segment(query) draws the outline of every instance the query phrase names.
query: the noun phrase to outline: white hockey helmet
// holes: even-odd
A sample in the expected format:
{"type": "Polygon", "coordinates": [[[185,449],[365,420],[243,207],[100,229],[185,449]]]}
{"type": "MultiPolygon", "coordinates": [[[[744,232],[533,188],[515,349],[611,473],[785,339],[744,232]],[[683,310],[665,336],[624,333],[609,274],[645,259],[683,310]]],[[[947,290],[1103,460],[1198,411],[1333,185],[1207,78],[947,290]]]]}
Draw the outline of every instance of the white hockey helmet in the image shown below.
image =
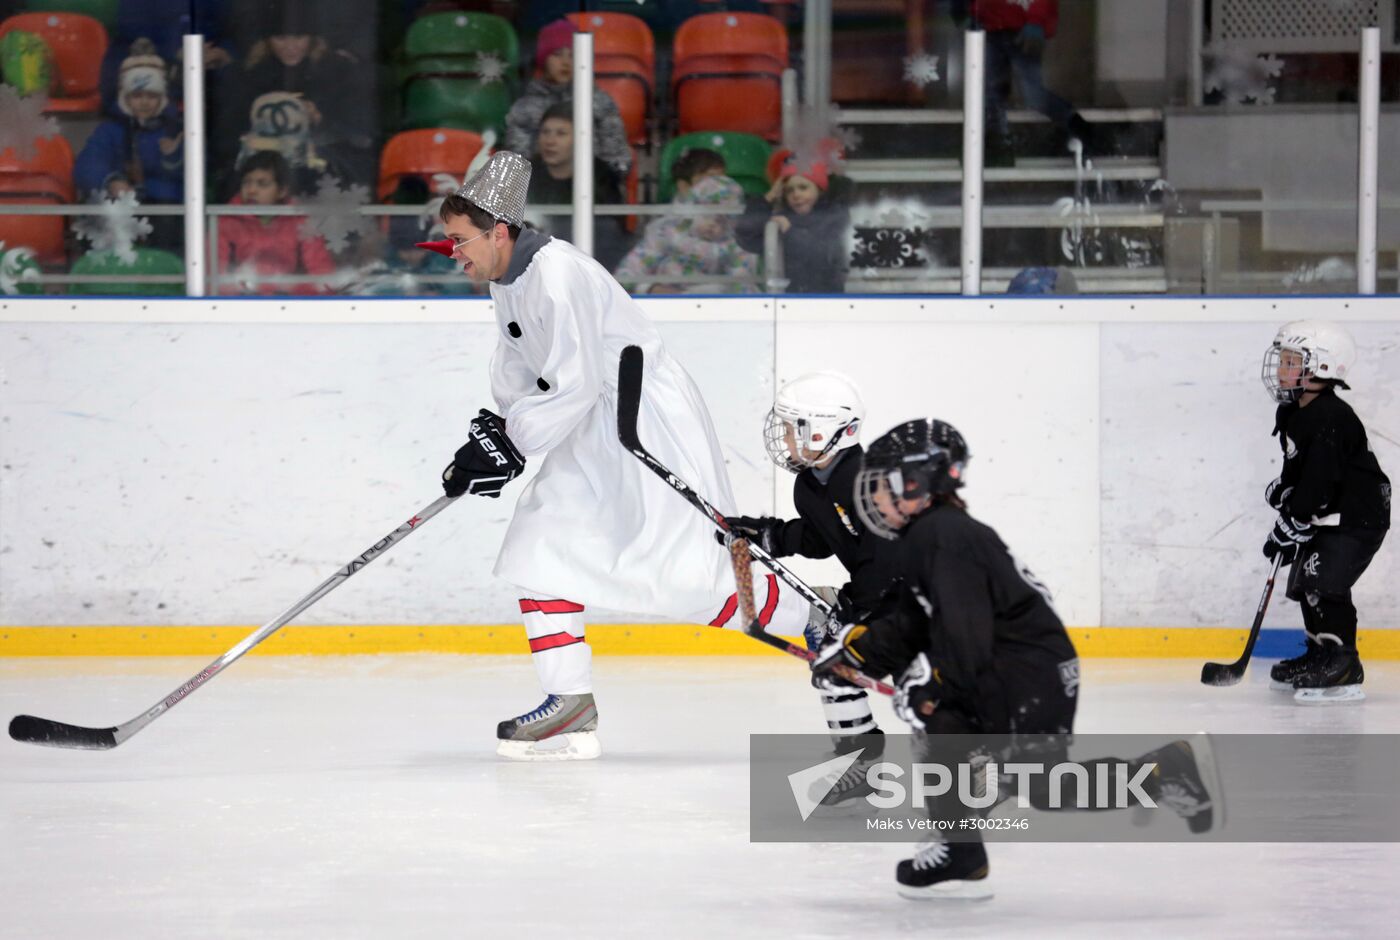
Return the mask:
{"type": "Polygon", "coordinates": [[[1316,320],[1300,320],[1285,324],[1280,328],[1265,355],[1261,369],[1261,379],[1271,395],[1278,403],[1294,402],[1305,392],[1308,378],[1335,382],[1348,389],[1345,380],[1356,358],[1356,348],[1353,339],[1345,329],[1334,323],[1316,320]]]}
{"type": "Polygon", "coordinates": [[[859,444],[859,427],[866,411],[859,393],[850,379],[836,372],[824,371],[802,375],[782,386],[768,415],[765,428],[765,446],[770,457],[779,467],[796,472],[816,465],[837,451],[859,444]]]}

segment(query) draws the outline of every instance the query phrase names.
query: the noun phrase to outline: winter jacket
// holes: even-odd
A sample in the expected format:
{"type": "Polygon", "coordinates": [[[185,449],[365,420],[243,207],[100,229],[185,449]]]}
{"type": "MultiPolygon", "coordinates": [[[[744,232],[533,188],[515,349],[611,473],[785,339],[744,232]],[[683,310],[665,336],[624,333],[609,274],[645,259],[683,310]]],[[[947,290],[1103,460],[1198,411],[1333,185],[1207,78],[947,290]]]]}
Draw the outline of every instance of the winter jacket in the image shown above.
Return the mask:
{"type": "MultiPolygon", "coordinates": [[[[615,277],[627,286],[648,284],[652,293],[721,292],[751,293],[757,291],[756,285],[727,283],[708,285],[691,282],[666,286],[666,277],[706,275],[742,276],[757,279],[759,275],[759,259],[755,254],[745,251],[734,237],[735,216],[717,216],[725,227],[722,237],[714,240],[701,238],[692,231],[696,216],[685,215],[656,218],[647,226],[642,242],[631,251],[616,270],[615,277]]],[[[728,177],[720,176],[702,179],[689,193],[675,197],[674,204],[682,206],[708,205],[741,207],[744,193],[737,183],[728,177]]]]}
{"type": "MultiPolygon", "coordinates": [[[[505,148],[529,157],[536,155],[536,136],[545,111],[555,105],[572,99],[572,85],[557,85],[540,78],[531,81],[509,111],[506,121],[505,148]]],[[[593,106],[594,116],[594,155],[614,168],[619,176],[625,178],[631,166],[632,155],[618,108],[612,98],[604,91],[595,89],[593,106]]]]}
{"type": "Polygon", "coordinates": [[[739,244],[749,251],[761,254],[764,247],[764,228],[773,216],[785,216],[791,223],[789,231],[781,236],[784,258],[784,275],[789,281],[787,292],[793,294],[838,294],[844,292],[849,259],[850,212],[844,201],[837,201],[824,194],[810,213],[798,214],[784,206],[775,212],[762,197],[751,200],[744,216],[740,218],[736,231],[739,244]]]}
{"type": "MultiPolygon", "coordinates": [[[[302,230],[308,219],[296,216],[223,216],[218,221],[218,269],[221,275],[235,274],[250,281],[262,276],[289,275],[329,275],[335,272],[336,265],[322,237],[316,235],[306,236],[302,230]]],[[[266,284],[256,286],[256,292],[262,294],[316,294],[326,292],[324,286],[315,284],[287,285],[266,284]]],[[[219,291],[224,294],[245,293],[240,284],[225,284],[219,291]]],[[[243,204],[240,196],[230,200],[233,205],[243,204]]]]}
{"type": "Polygon", "coordinates": [[[1018,31],[1027,24],[1034,24],[1042,27],[1047,38],[1052,38],[1056,32],[1058,21],[1058,0],[970,0],[970,17],[987,31],[1018,31]]]}
{"type": "Polygon", "coordinates": [[[183,141],[168,155],[162,153],[159,143],[162,138],[174,139],[180,136],[181,128],[173,113],[167,112],[145,126],[138,126],[133,119],[110,117],[98,125],[75,160],[74,181],[79,192],[85,197],[105,195],[107,180],[116,174],[129,179],[141,203],[182,203],[184,194],[183,141]]]}
{"type": "MultiPolygon", "coordinates": [[[[611,269],[625,253],[630,240],[621,216],[600,215],[594,217],[594,258],[605,267],[611,269]]],[[[573,198],[573,179],[553,179],[539,157],[530,161],[532,169],[527,198],[528,205],[571,205],[573,198]]],[[[622,181],[612,167],[600,159],[595,159],[593,164],[594,172],[594,202],[599,205],[620,204],[625,202],[622,181]]],[[[565,241],[573,242],[572,215],[543,216],[541,227],[550,234],[565,241]]]]}

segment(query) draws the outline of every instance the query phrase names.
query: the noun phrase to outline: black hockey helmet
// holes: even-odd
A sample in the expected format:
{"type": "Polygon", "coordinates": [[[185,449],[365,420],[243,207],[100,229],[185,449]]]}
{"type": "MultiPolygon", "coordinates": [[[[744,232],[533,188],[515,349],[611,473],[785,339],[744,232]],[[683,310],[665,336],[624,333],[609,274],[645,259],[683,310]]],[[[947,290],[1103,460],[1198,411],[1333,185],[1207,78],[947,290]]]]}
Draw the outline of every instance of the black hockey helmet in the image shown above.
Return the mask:
{"type": "Polygon", "coordinates": [[[952,493],[963,485],[969,454],[963,437],[951,424],[937,419],[917,419],[897,426],[873,442],[865,452],[857,482],[857,510],[862,521],[874,534],[894,539],[910,519],[895,507],[894,498],[913,500],[952,493]]]}

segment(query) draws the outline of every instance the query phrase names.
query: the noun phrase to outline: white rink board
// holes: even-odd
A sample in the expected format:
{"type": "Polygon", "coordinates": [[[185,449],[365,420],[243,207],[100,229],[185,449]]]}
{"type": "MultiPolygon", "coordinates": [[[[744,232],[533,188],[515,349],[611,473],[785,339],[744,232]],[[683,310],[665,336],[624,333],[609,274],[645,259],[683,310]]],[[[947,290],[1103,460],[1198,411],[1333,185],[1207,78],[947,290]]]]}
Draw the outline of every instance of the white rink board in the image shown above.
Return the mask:
{"type": "MultiPolygon", "coordinates": [[[[488,300],[69,301],[4,299],[0,316],[0,625],[243,624],[267,620],[438,494],[436,479],[477,408],[490,403],[485,369],[495,339],[488,300]]],[[[790,480],[764,459],[760,433],[775,381],[823,367],[847,372],[862,386],[868,406],[867,441],[898,421],[932,412],[962,428],[973,452],[968,496],[973,508],[1054,591],[1060,612],[1070,625],[1149,626],[1232,625],[1250,615],[1266,569],[1257,553],[1270,523],[1260,493],[1278,467],[1269,402],[1258,380],[1258,362],[1278,322],[1308,316],[1345,321],[1363,346],[1351,395],[1384,467],[1399,474],[1400,306],[1393,298],[1077,299],[850,298],[828,300],[675,298],[642,301],[703,391],[722,437],[737,497],[746,514],[790,507],[790,480]]],[[[489,574],[518,485],[501,500],[457,505],[303,617],[308,624],[499,623],[517,620],[514,591],[489,574]]],[[[1387,543],[1357,590],[1363,627],[1400,626],[1400,601],[1386,590],[1400,575],[1400,553],[1387,543]]],[[[825,563],[797,567],[815,580],[835,579],[825,563]]],[[[595,623],[635,619],[595,610],[595,623]]]]}

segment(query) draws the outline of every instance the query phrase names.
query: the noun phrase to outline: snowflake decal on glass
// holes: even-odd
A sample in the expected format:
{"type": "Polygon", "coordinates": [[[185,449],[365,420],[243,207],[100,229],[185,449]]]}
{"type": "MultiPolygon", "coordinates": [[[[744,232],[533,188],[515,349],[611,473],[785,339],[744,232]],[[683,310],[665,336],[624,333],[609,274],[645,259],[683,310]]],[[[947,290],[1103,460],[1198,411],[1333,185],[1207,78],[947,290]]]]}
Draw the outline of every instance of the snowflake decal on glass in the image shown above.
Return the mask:
{"type": "Polygon", "coordinates": [[[103,210],[100,214],[81,217],[72,227],[77,235],[89,244],[92,250],[97,252],[106,251],[113,253],[122,263],[129,265],[136,263],[137,256],[135,248],[136,242],[150,235],[153,229],[149,219],[136,217],[136,210],[140,205],[133,191],[127,190],[117,197],[104,199],[96,204],[103,210]]]}
{"type": "Polygon", "coordinates": [[[495,53],[485,52],[477,56],[476,71],[481,81],[486,84],[504,82],[506,75],[506,62],[495,53]]]}
{"type": "Polygon", "coordinates": [[[22,287],[27,283],[36,281],[40,272],[32,250],[25,247],[5,248],[5,243],[0,240],[0,294],[13,295],[21,292],[30,293],[22,287]]]}
{"type": "Polygon", "coordinates": [[[317,180],[317,192],[304,203],[319,210],[302,221],[302,232],[305,237],[322,237],[331,253],[340,253],[349,245],[352,238],[368,237],[372,230],[372,221],[358,212],[359,207],[369,203],[369,188],[363,185],[353,183],[343,189],[337,178],[326,174],[317,180]]]}
{"type": "Polygon", "coordinates": [[[1275,99],[1275,89],[1271,82],[1279,76],[1284,66],[1283,61],[1272,55],[1257,55],[1244,50],[1227,48],[1212,54],[1204,83],[1206,91],[1219,92],[1227,101],[1239,104],[1272,104],[1275,99]]]}
{"type": "Polygon", "coordinates": [[[14,149],[18,158],[23,161],[32,159],[36,153],[35,142],[39,139],[57,135],[60,131],[56,120],[43,114],[48,101],[44,95],[21,96],[10,85],[0,84],[0,152],[10,148],[14,149]]]}
{"type": "Polygon", "coordinates": [[[938,70],[939,56],[920,53],[904,58],[904,79],[909,82],[919,87],[925,87],[940,81],[940,75],[938,70]]]}

